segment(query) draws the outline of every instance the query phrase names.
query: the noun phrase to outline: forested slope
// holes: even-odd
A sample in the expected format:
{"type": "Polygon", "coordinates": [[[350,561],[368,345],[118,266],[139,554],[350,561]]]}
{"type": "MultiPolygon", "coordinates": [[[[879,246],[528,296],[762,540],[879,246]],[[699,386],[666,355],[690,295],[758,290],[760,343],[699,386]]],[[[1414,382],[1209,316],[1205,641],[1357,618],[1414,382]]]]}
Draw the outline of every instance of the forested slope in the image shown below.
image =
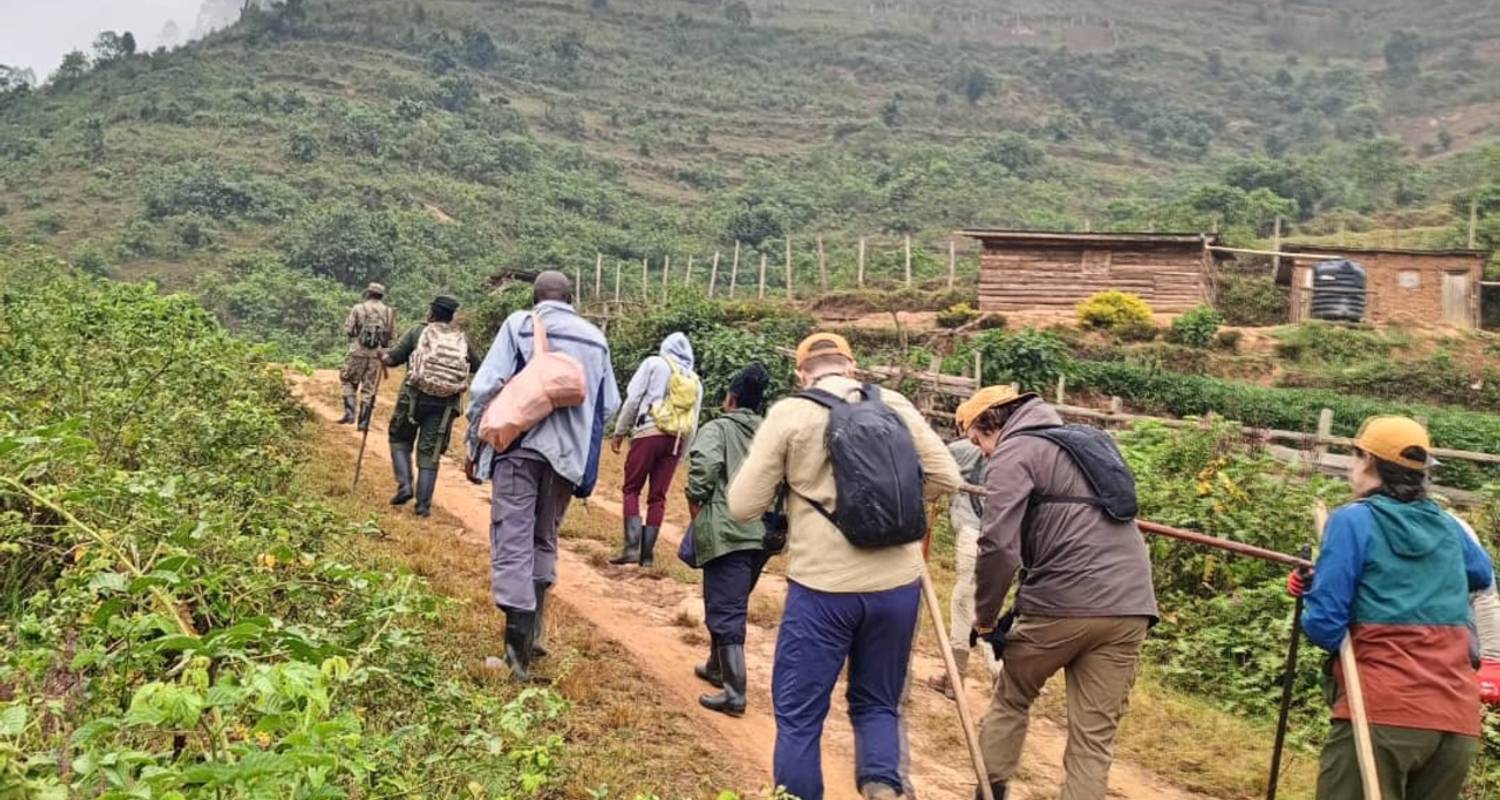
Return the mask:
{"type": "Polygon", "coordinates": [[[0,237],[40,243],[95,271],[191,288],[232,325],[313,358],[336,351],[340,309],[369,278],[391,282],[406,313],[438,286],[476,300],[489,275],[545,265],[707,254],[736,240],[775,252],[789,232],[809,258],[815,232],[846,252],[854,237],[913,233],[929,247],[956,227],[978,225],[1139,229],[1219,226],[1240,239],[1265,234],[1278,213],[1312,231],[1400,222],[1460,232],[1469,193],[1495,167],[1490,138],[1500,114],[1500,10],[1494,0],[1238,3],[1197,0],[1089,0],[1060,13],[1042,2],[770,2],[374,0],[296,0],[254,8],[230,29],[175,51],[133,55],[116,48],[69,59],[44,88],[0,88],[0,237]]]}

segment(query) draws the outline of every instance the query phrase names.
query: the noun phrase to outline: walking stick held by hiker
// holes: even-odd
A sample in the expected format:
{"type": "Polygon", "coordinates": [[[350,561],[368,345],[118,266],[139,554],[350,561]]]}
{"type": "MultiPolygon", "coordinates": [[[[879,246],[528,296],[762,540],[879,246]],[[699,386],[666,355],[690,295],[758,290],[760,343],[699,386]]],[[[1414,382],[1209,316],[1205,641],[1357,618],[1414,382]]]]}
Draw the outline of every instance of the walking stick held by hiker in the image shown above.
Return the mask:
{"type": "MultiPolygon", "coordinates": [[[[1279,779],[1291,704],[1297,671],[1296,667],[1301,636],[1300,620],[1304,607],[1304,597],[1300,593],[1295,599],[1291,630],[1291,638],[1283,676],[1283,689],[1273,749],[1273,754],[1266,794],[1267,800],[1275,800],[1277,794],[1279,779]]],[[[1304,546],[1300,557],[1306,560],[1311,558],[1311,547],[1304,546]]],[[[1298,571],[1305,582],[1309,575],[1307,568],[1299,566],[1298,571]]]]}
{"type": "MultiPolygon", "coordinates": [[[[1347,632],[1340,648],[1339,655],[1353,730],[1356,750],[1365,800],[1383,800],[1374,755],[1370,730],[1352,637],[1347,632]]],[[[1315,523],[1319,540],[1323,537],[1328,517],[1327,508],[1320,501],[1314,509],[1315,523]]]]}
{"type": "MultiPolygon", "coordinates": [[[[361,475],[363,458],[367,444],[370,425],[366,424],[362,433],[360,446],[356,462],[351,490],[356,488],[361,475]]],[[[370,404],[369,417],[373,419],[375,405],[378,401],[380,382],[386,370],[382,356],[381,368],[376,374],[370,404]]]]}
{"type": "Polygon", "coordinates": [[[924,600],[933,622],[946,672],[950,683],[954,687],[955,704],[976,775],[982,800],[994,800],[988,775],[980,748],[978,737],[967,703],[962,681],[942,618],[942,613],[930,573],[924,560],[922,567],[921,584],[924,600]]]}

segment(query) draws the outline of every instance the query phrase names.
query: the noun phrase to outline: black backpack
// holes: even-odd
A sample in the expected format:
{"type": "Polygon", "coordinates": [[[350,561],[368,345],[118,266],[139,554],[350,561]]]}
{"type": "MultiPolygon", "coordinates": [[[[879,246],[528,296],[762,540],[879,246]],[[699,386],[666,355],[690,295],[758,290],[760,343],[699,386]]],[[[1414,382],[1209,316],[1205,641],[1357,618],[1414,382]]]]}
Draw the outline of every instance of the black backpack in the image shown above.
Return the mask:
{"type": "Polygon", "coordinates": [[[1117,522],[1129,522],[1138,515],[1138,503],[1134,477],[1114,441],[1105,431],[1085,425],[1062,425],[1031,428],[1016,431],[1016,435],[1032,436],[1048,440],[1061,447],[1084,475],[1093,494],[1088,497],[1054,496],[1037,493],[1032,496],[1032,505],[1051,503],[1077,503],[1095,506],[1117,522]]]}
{"type": "Polygon", "coordinates": [[[823,389],[809,389],[797,395],[829,409],[825,443],[833,467],[838,507],[831,513],[817,502],[808,501],[857,548],[882,548],[920,541],[926,534],[926,524],[922,472],[913,436],[899,415],[881,400],[881,389],[867,383],[861,387],[861,402],[851,403],[823,389]]]}

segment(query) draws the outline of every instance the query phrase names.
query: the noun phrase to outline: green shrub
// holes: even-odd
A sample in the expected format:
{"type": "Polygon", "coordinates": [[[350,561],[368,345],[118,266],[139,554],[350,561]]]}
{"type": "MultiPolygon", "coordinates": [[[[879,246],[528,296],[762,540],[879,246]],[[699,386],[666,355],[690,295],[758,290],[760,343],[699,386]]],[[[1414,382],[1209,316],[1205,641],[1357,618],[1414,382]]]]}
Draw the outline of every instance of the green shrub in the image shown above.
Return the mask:
{"type": "MultiPolygon", "coordinates": [[[[1178,416],[1195,416],[1213,412],[1248,425],[1297,431],[1315,431],[1320,410],[1327,408],[1334,410],[1334,434],[1353,436],[1364,419],[1381,413],[1425,417],[1435,446],[1492,453],[1500,436],[1500,416],[1458,409],[1362,398],[1343,392],[1312,389],[1265,388],[1253,384],[1177,374],[1116,362],[1083,361],[1073,364],[1070,380],[1078,388],[1126,398],[1132,405],[1148,413],[1162,413],[1178,416]]],[[[1450,459],[1434,473],[1437,480],[1453,487],[1473,489],[1485,482],[1484,475],[1498,475],[1495,471],[1450,459]]]]}
{"type": "Polygon", "coordinates": [[[1219,279],[1216,306],[1223,313],[1227,324],[1242,326],[1269,326],[1285,324],[1289,316],[1289,302],[1287,292],[1268,277],[1256,277],[1233,275],[1224,275],[1219,279]]]}
{"type": "Polygon", "coordinates": [[[1085,327],[1112,330],[1131,324],[1140,325],[1152,323],[1152,312],[1149,306],[1142,298],[1135,294],[1114,290],[1107,290],[1094,294],[1077,305],[1077,317],[1085,327]]]}
{"type": "Polygon", "coordinates": [[[1172,342],[1192,347],[1205,348],[1213,343],[1215,335],[1224,321],[1223,315],[1211,307],[1200,306],[1178,316],[1173,320],[1170,330],[1169,338],[1172,342]]]}
{"type": "Polygon", "coordinates": [[[954,329],[959,328],[973,321],[979,316],[979,312],[967,303],[957,303],[937,313],[936,322],[939,326],[948,329],[954,329]]]}
{"type": "Polygon", "coordinates": [[[501,797],[556,793],[566,700],[547,688],[500,693],[444,662],[429,633],[446,604],[415,577],[371,567],[348,541],[375,531],[309,499],[297,476],[306,416],[264,350],[236,341],[186,295],[159,296],[146,286],[79,279],[53,259],[0,253],[0,394],[7,410],[0,418],[0,655],[0,782],[27,797],[92,797],[119,793],[198,800],[236,796],[371,797],[402,787],[481,786],[501,797]],[[66,680],[66,702],[58,702],[59,680],[66,680]]]}
{"type": "Polygon", "coordinates": [[[1279,329],[1274,332],[1276,353],[1281,359],[1302,364],[1348,365],[1375,360],[1384,360],[1394,351],[1408,348],[1412,341],[1409,335],[1397,329],[1356,326],[1318,321],[1311,321],[1279,329]]]}
{"type": "Polygon", "coordinates": [[[1242,331],[1231,329],[1219,330],[1215,338],[1214,344],[1217,348],[1231,352],[1238,352],[1239,346],[1243,337],[1242,331]]]}
{"type": "Polygon", "coordinates": [[[982,384],[1018,383],[1023,390],[1041,392],[1054,385],[1058,377],[1070,373],[1071,360],[1066,344],[1054,334],[1030,328],[1014,333],[995,331],[983,334],[976,339],[969,350],[978,349],[982,358],[982,384]]]}

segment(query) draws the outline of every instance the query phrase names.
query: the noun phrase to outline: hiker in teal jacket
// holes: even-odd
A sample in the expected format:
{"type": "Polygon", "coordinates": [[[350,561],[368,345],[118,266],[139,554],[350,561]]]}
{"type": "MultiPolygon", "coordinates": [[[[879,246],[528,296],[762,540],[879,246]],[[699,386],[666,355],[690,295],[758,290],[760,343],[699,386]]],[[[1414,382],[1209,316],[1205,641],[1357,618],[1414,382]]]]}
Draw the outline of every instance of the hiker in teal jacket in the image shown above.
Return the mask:
{"type": "Polygon", "coordinates": [[[724,404],[724,415],[701,427],[689,451],[689,473],[685,491],[693,518],[683,549],[685,559],[704,570],[705,622],[712,640],[708,663],[695,667],[695,674],[724,691],[699,697],[705,708],[736,716],[744,714],[746,679],[744,648],[749,597],[770,554],[765,545],[766,532],[760,519],[739,523],[728,515],[726,488],[748,453],[756,431],[759,427],[769,375],[764,367],[756,361],[733,376],[724,404]]]}
{"type": "MultiPolygon", "coordinates": [[[[1426,497],[1431,444],[1421,424],[1404,417],[1377,417],[1367,421],[1356,440],[1356,458],[1349,477],[1358,499],[1331,514],[1310,588],[1296,572],[1288,582],[1292,595],[1305,593],[1306,606],[1301,621],[1307,636],[1322,649],[1337,653],[1345,637],[1352,639],[1383,797],[1395,800],[1457,800],[1482,735],[1479,688],[1471,653],[1470,594],[1490,587],[1494,581],[1491,559],[1457,519],[1426,497]]],[[[1334,663],[1333,726],[1321,757],[1317,791],[1318,800],[1356,800],[1364,796],[1341,665],[1334,663]]]]}

